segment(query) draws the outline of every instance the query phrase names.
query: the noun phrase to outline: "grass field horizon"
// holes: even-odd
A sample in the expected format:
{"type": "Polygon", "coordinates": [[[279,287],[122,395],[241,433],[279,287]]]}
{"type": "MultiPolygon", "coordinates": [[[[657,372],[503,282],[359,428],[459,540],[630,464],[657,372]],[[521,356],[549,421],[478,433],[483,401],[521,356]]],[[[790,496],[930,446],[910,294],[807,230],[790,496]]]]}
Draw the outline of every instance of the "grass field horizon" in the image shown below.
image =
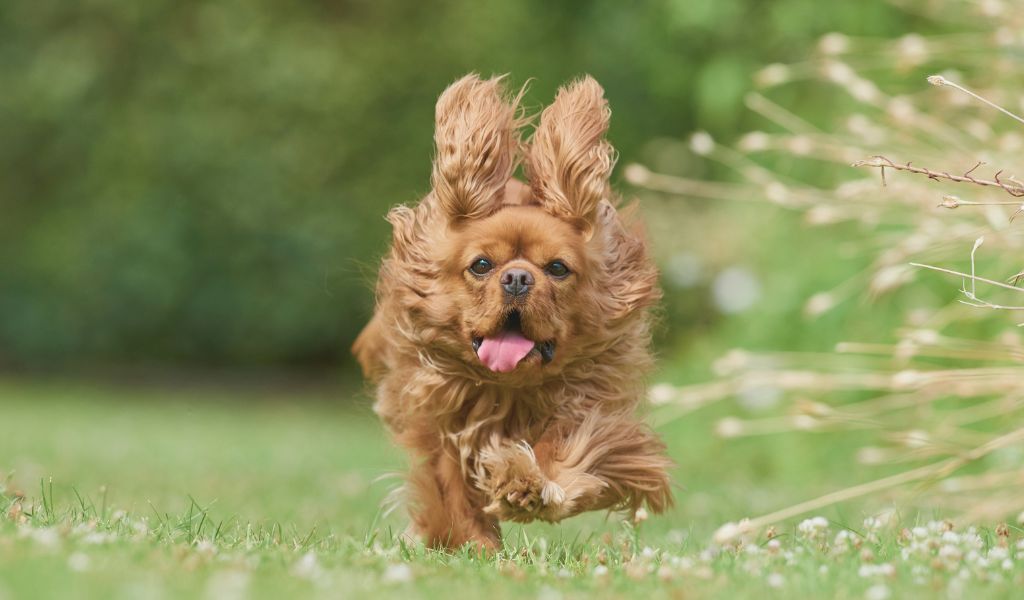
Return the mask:
{"type": "Polygon", "coordinates": [[[833,455],[812,452],[816,441],[795,439],[769,450],[758,444],[720,444],[708,431],[714,416],[699,414],[658,427],[677,459],[677,506],[666,514],[634,522],[629,514],[589,514],[555,525],[505,526],[505,549],[497,557],[477,557],[471,551],[433,552],[400,537],[406,522],[400,509],[385,517],[380,506],[406,463],[375,420],[366,397],[332,398],[332,392],[240,392],[237,387],[198,386],[183,391],[64,383],[45,384],[8,378],[0,382],[0,455],[12,457],[0,497],[0,597],[277,597],[281,595],[405,597],[567,597],[631,595],[710,597],[728,590],[732,597],[760,597],[764,594],[886,598],[950,592],[969,584],[972,596],[1010,597],[1024,575],[1016,560],[1021,532],[1015,526],[1000,535],[995,522],[975,533],[963,528],[951,541],[941,514],[921,515],[884,501],[856,502],[779,524],[774,533],[731,546],[714,545],[710,535],[724,522],[791,503],[851,481],[839,447],[833,455]],[[920,550],[904,556],[914,539],[912,531],[927,529],[920,550]]]}

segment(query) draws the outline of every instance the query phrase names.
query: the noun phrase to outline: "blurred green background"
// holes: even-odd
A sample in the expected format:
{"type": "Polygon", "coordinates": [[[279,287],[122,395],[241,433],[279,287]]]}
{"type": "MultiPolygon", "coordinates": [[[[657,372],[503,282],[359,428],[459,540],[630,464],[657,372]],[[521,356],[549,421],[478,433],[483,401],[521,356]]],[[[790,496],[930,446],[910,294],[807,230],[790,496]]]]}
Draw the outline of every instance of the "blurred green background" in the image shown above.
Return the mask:
{"type": "MultiPolygon", "coordinates": [[[[223,1],[33,0],[0,4],[0,353],[0,366],[9,370],[68,371],[151,365],[192,368],[353,370],[347,348],[371,312],[374,270],[390,233],[382,217],[392,204],[416,201],[428,188],[434,100],[448,83],[467,72],[510,73],[514,85],[533,78],[525,104],[534,109],[549,101],[560,82],[590,72],[604,85],[614,113],[610,136],[625,163],[644,162],[665,171],[714,178],[705,165],[672,150],[694,130],[705,129],[717,138],[732,139],[753,124],[743,102],[753,72],[767,63],[799,61],[825,31],[881,37],[931,27],[881,0],[824,4],[795,0],[666,0],[655,2],[515,2],[223,1]]],[[[673,274],[660,344],[669,348],[717,331],[721,309],[687,279],[719,240],[695,239],[686,252],[659,251],[659,260],[673,274]]],[[[811,119],[826,118],[831,106],[793,89],[779,101],[811,119]]],[[[675,201],[670,211],[681,224],[708,206],[675,201]]],[[[776,253],[790,258],[795,248],[788,232],[762,230],[765,241],[780,236],[791,245],[776,253]]],[[[798,314],[802,297],[775,297],[798,314]]],[[[658,245],[673,232],[662,227],[651,231],[658,245]]],[[[810,276],[801,286],[812,291],[817,282],[810,276]]]]}

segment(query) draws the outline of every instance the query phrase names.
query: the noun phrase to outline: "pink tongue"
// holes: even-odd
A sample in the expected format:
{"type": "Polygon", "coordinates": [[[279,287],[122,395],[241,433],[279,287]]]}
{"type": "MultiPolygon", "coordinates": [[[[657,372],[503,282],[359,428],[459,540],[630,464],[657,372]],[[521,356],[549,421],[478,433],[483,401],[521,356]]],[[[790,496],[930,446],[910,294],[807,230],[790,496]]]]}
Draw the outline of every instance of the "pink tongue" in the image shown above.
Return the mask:
{"type": "Polygon", "coordinates": [[[495,337],[483,339],[478,351],[478,356],[485,365],[493,371],[502,372],[502,373],[512,371],[517,365],[534,347],[534,342],[513,331],[504,331],[495,337]]]}

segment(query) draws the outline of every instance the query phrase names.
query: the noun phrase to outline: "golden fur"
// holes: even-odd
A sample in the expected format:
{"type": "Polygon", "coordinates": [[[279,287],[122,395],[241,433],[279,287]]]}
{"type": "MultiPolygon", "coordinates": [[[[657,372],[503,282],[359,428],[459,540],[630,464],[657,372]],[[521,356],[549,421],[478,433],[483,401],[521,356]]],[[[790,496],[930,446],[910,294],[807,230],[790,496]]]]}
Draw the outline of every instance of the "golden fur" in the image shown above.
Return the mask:
{"type": "Polygon", "coordinates": [[[659,513],[672,503],[664,444],[634,415],[651,364],[649,307],[660,299],[656,273],[641,232],[627,213],[618,211],[607,181],[616,157],[605,137],[610,115],[601,87],[589,76],[566,85],[543,113],[529,143],[521,143],[519,96],[506,96],[500,77],[484,80],[470,74],[448,87],[437,102],[433,190],[415,207],[397,206],[387,216],[393,227],[393,243],[379,270],[376,313],[352,347],[368,378],[376,384],[376,410],[398,443],[409,450],[415,460],[407,484],[413,531],[432,547],[456,547],[468,542],[489,550],[500,546],[499,521],[560,520],[587,510],[648,507],[659,513]],[[522,336],[532,341],[550,340],[555,352],[543,360],[538,346],[509,372],[491,371],[476,354],[474,342],[508,329],[513,313],[522,336]],[[535,280],[526,297],[510,297],[497,280],[510,267],[527,271],[535,280]],[[467,269],[478,257],[487,257],[495,269],[481,276],[467,269]],[[550,265],[556,258],[571,267],[568,277],[551,277],[550,265]],[[525,156],[529,187],[512,177],[521,156],[525,156]]]}

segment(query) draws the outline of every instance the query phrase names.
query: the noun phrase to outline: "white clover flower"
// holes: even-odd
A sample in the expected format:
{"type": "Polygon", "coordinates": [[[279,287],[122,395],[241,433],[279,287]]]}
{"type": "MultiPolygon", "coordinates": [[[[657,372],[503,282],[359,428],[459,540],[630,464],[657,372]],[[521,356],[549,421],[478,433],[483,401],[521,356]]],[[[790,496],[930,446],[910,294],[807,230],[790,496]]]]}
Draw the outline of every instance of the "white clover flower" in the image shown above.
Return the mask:
{"type": "Polygon", "coordinates": [[[213,542],[207,539],[198,540],[195,544],[195,548],[197,552],[203,555],[211,556],[217,553],[217,549],[213,542]]]}
{"type": "Polygon", "coordinates": [[[318,559],[314,552],[310,551],[305,554],[297,561],[293,565],[291,569],[292,575],[305,579],[314,579],[320,576],[322,572],[318,559]]]}
{"type": "Polygon", "coordinates": [[[866,592],[865,596],[866,600],[886,600],[891,597],[891,592],[889,588],[883,584],[876,584],[869,588],[866,592]]]}
{"type": "Polygon", "coordinates": [[[112,533],[98,532],[94,531],[86,534],[80,538],[81,543],[88,545],[98,545],[112,542],[116,540],[116,536],[112,533]]]}
{"type": "Polygon", "coordinates": [[[31,530],[31,537],[35,543],[45,548],[54,548],[60,544],[60,536],[56,529],[51,527],[36,529],[31,530]]]}
{"type": "Polygon", "coordinates": [[[669,581],[673,579],[675,575],[671,568],[667,565],[661,565],[657,571],[657,576],[660,580],[665,581],[669,581]]]}
{"type": "Polygon", "coordinates": [[[890,563],[883,563],[879,564],[863,564],[858,570],[858,575],[862,578],[885,577],[891,577],[895,575],[895,567],[890,563]]]}
{"type": "Polygon", "coordinates": [[[75,552],[68,556],[68,566],[72,571],[81,572],[88,570],[91,561],[87,555],[81,552],[75,552]]]}
{"type": "Polygon", "coordinates": [[[207,581],[205,595],[208,598],[220,600],[242,600],[249,597],[248,590],[251,574],[240,570],[230,570],[213,573],[207,581]]]}
{"type": "MultiPolygon", "coordinates": [[[[649,515],[646,509],[641,507],[635,511],[634,516],[634,523],[637,524],[641,523],[649,518],[649,515]]],[[[650,548],[645,548],[644,551],[650,550],[650,548]]]]}
{"type": "Polygon", "coordinates": [[[149,532],[147,519],[143,518],[132,523],[132,528],[138,537],[146,536],[149,532]]]}
{"type": "Polygon", "coordinates": [[[405,563],[395,563],[388,566],[383,573],[382,580],[387,583],[404,583],[412,581],[414,577],[413,571],[409,565],[405,563]]]}
{"type": "Polygon", "coordinates": [[[602,578],[607,576],[609,572],[608,567],[604,565],[599,565],[594,568],[593,573],[594,578],[602,578]]]}
{"type": "Polygon", "coordinates": [[[938,556],[943,559],[949,561],[953,561],[955,562],[961,560],[963,555],[960,549],[952,545],[946,544],[939,549],[938,556]]]}
{"type": "Polygon", "coordinates": [[[781,588],[785,583],[785,578],[779,573],[775,572],[768,575],[766,582],[769,587],[776,588],[781,588]]]}

